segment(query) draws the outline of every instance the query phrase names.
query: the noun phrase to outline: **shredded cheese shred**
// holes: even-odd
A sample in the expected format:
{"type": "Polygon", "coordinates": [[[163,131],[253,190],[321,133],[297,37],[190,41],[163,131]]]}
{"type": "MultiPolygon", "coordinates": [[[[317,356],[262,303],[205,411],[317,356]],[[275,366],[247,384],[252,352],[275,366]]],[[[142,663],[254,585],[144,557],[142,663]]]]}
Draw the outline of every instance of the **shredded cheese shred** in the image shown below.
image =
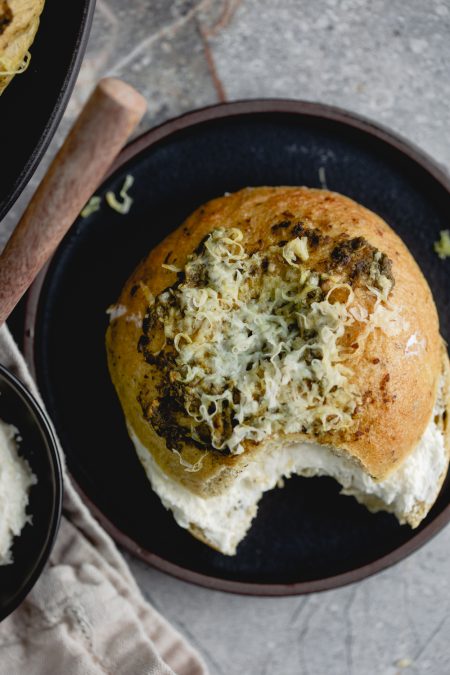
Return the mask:
{"type": "Polygon", "coordinates": [[[434,249],[438,256],[443,260],[450,257],[450,230],[444,230],[440,232],[440,239],[434,243],[434,249]]]}
{"type": "Polygon", "coordinates": [[[128,194],[128,190],[134,185],[134,177],[128,174],[125,179],[124,183],[119,193],[120,200],[116,196],[113,191],[108,191],[105,196],[107,204],[114,210],[122,215],[126,215],[130,210],[133,203],[133,198],[128,194]]]}
{"type": "Polygon", "coordinates": [[[23,60],[17,68],[12,68],[11,65],[6,58],[0,58],[0,78],[2,77],[13,76],[24,73],[28,69],[31,59],[31,52],[27,51],[24,56],[23,60]]]}
{"type": "Polygon", "coordinates": [[[80,213],[80,217],[86,218],[96,212],[100,210],[101,204],[101,197],[94,194],[90,199],[80,213]]]}

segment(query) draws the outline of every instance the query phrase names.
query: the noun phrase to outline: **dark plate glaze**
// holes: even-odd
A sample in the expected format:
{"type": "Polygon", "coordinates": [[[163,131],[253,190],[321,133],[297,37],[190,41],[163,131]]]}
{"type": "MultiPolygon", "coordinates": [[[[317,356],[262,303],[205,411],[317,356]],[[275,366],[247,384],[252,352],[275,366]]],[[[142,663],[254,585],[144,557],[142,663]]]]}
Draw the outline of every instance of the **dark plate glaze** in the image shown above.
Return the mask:
{"type": "Polygon", "coordinates": [[[0,146],[1,150],[0,219],[5,215],[28,182],[48,146],[61,118],[76,80],[86,44],[95,4],[95,0],[64,1],[60,0],[46,0],[36,38],[30,50],[32,55],[30,65],[24,74],[16,76],[0,97],[0,146]]]}
{"type": "Polygon", "coordinates": [[[399,526],[392,515],[370,513],[351,498],[340,496],[337,484],[331,479],[291,478],[283,489],[264,494],[256,521],[235,557],[226,557],[209,549],[178,527],[152,492],[127,435],[120,408],[107,373],[103,336],[107,325],[106,307],[117,299],[121,287],[141,257],[201,203],[213,197],[250,185],[302,184],[320,187],[319,170],[323,166],[329,188],[350,196],[381,215],[401,235],[421,265],[437,300],[444,338],[450,339],[450,295],[441,291],[449,286],[449,266],[436,258],[432,244],[449,221],[450,197],[448,180],[436,166],[419,151],[375,125],[337,109],[302,102],[271,100],[226,104],[188,114],[145,134],[124,150],[112,174],[99,191],[119,190],[127,173],[134,175],[133,206],[128,216],[121,216],[107,207],[85,219],[78,220],[53,259],[45,279],[36,313],[30,302],[27,328],[36,330],[33,349],[38,382],[66,451],[69,470],[94,512],[116,540],[148,562],[179,577],[214,588],[253,594],[288,594],[322,590],[360,579],[397,561],[422,544],[450,519],[450,486],[447,481],[432,512],[417,531],[399,526]]]}
{"type": "Polygon", "coordinates": [[[21,382],[0,364],[0,401],[1,419],[17,428],[22,439],[19,446],[19,452],[29,463],[39,482],[30,488],[30,500],[27,509],[33,520],[32,524],[26,524],[19,537],[15,538],[12,551],[14,561],[11,565],[0,566],[0,621],[10,614],[22,601],[36,582],[50,553],[58,528],[60,518],[62,501],[62,478],[59,457],[54,436],[44,413],[38,404],[21,382]]]}

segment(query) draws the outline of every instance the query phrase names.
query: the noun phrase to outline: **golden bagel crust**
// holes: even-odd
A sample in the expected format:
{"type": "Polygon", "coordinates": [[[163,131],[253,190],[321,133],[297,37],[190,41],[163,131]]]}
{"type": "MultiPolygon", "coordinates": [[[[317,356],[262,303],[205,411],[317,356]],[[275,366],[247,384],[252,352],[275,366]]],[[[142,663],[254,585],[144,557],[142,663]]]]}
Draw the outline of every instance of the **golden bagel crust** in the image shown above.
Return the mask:
{"type": "Polygon", "coordinates": [[[3,0],[0,4],[0,25],[4,26],[0,33],[0,95],[15,75],[1,76],[2,70],[15,71],[20,67],[26,54],[34,40],[39,25],[39,21],[45,0],[3,0]]]}
{"type": "MultiPolygon", "coordinates": [[[[436,398],[437,385],[442,369],[442,345],[435,306],[428,286],[419,268],[401,240],[380,217],[348,198],[325,190],[291,187],[247,189],[213,200],[195,211],[180,227],[166,237],[139,265],[126,284],[117,303],[126,308],[126,313],[112,320],[107,332],[107,351],[110,372],[128,423],[165,472],[193,491],[204,496],[219,494],[248,462],[254,452],[263,451],[264,443],[248,445],[242,455],[223,456],[216,452],[199,450],[192,444],[183,444],[182,458],[191,464],[204,457],[199,471],[189,473],[181,465],[177,454],[168,450],[164,439],[158,436],[144,416],[138,399],[144,397],[150,403],[155,398],[160,377],[156,367],[148,364],[136,347],[142,332],[141,322],[148,306],[148,290],[154,297],[176,282],[177,274],[162,267],[164,261],[183,269],[188,257],[208,233],[217,228],[239,227],[245,236],[242,243],[246,251],[262,250],[294,236],[282,227],[274,228],[274,224],[289,220],[290,225],[304,220],[324,236],[324,243],[307,263],[314,267],[315,258],[325,258],[344,237],[362,237],[392,260],[392,274],[396,283],[388,298],[390,306],[406,319],[399,333],[390,337],[378,328],[371,334],[354,367],[354,381],[362,394],[364,403],[357,419],[357,426],[341,433],[337,442],[336,437],[321,437],[320,442],[344,449],[375,478],[383,479],[402,462],[418,443],[429,421],[436,398]],[[412,335],[416,335],[423,347],[409,356],[407,345],[412,335]]],[[[283,440],[309,440],[306,434],[284,435],[283,440]]],[[[361,286],[354,289],[358,299],[363,302],[368,291],[361,286]]]]}

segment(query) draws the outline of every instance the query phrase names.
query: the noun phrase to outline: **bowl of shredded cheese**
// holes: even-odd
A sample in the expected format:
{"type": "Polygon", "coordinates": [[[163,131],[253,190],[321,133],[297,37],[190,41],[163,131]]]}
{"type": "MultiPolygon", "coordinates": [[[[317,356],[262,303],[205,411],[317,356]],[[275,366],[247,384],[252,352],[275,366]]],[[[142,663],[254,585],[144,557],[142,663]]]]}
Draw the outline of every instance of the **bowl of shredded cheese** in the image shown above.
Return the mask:
{"type": "Polygon", "coordinates": [[[0,621],[10,614],[23,600],[36,582],[49,556],[57,531],[61,512],[62,492],[62,477],[57,445],[50,425],[45,414],[35,399],[20,381],[4,367],[0,365],[0,621]]]}

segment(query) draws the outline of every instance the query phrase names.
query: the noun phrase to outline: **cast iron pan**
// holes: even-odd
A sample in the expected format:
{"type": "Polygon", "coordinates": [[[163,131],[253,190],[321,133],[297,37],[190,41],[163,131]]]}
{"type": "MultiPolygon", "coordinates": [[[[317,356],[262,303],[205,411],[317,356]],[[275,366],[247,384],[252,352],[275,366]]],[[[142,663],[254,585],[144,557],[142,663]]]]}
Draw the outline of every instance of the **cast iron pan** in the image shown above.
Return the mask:
{"type": "Polygon", "coordinates": [[[103,335],[107,326],[106,308],[117,299],[120,289],[140,259],[195,208],[212,197],[250,185],[297,185],[320,186],[324,178],[329,188],[350,196],[381,215],[404,239],[424,271],[436,297],[444,338],[450,340],[449,264],[439,260],[432,249],[441,229],[447,227],[450,208],[449,181],[434,163],[405,142],[369,122],[334,108],[294,101],[270,100],[226,104],[187,114],[140,137],[123,152],[114,171],[98,192],[119,191],[128,172],[134,176],[132,209],[126,217],[104,206],[99,212],[77,221],[50,264],[35,313],[29,306],[28,329],[34,332],[34,357],[38,383],[66,451],[69,470],[97,517],[118,542],[151,564],[181,578],[218,589],[254,594],[292,594],[326,589],[354,581],[394,563],[424,543],[450,519],[450,484],[446,483],[433,510],[418,530],[400,526],[390,514],[371,514],[352,498],[340,496],[337,484],[329,478],[291,478],[284,489],[266,493],[250,532],[234,558],[216,553],[179,528],[151,490],[126,432],[122,414],[107,372],[103,335]]]}
{"type": "Polygon", "coordinates": [[[30,65],[25,73],[14,78],[0,98],[0,144],[2,160],[1,165],[0,198],[0,219],[5,215],[28,182],[48,146],[63,114],[76,79],[86,45],[96,0],[63,1],[59,0],[46,0],[36,38],[30,49],[32,55],[30,65]]]}
{"type": "Polygon", "coordinates": [[[58,529],[62,505],[62,476],[58,452],[54,436],[44,413],[23,384],[5,368],[0,364],[0,403],[2,420],[17,427],[20,435],[19,452],[28,462],[38,481],[30,490],[27,512],[32,518],[32,524],[26,524],[19,537],[14,539],[12,552],[14,563],[0,567],[0,621],[12,612],[22,601],[36,582],[49,556],[58,529]]]}

